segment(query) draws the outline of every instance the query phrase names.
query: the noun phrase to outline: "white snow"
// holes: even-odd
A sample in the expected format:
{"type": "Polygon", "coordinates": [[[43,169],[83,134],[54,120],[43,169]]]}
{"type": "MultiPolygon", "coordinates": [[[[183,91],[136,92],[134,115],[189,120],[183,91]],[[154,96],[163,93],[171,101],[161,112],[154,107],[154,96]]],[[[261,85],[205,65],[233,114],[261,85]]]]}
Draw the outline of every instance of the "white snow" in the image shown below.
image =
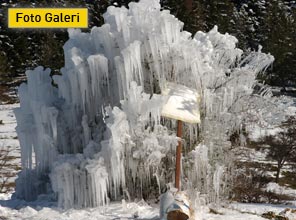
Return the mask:
{"type": "Polygon", "coordinates": [[[274,182],[269,182],[271,183],[268,183],[266,187],[266,191],[276,193],[282,195],[286,195],[291,196],[295,201],[296,199],[296,190],[294,190],[290,188],[282,186],[281,186],[278,184],[274,182]]]}
{"type": "MultiPolygon", "coordinates": [[[[46,198],[40,198],[34,202],[25,202],[21,200],[10,199],[10,194],[0,194],[0,217],[4,219],[15,220],[75,220],[79,219],[84,220],[126,220],[130,219],[149,220],[159,220],[159,206],[156,204],[149,205],[143,201],[127,202],[124,200],[116,203],[112,203],[107,206],[102,207],[78,209],[70,209],[66,210],[56,207],[56,203],[51,202],[46,198]]],[[[258,204],[232,203],[223,207],[200,206],[195,211],[195,220],[218,220],[222,219],[233,220],[239,220],[243,219],[254,220],[262,220],[267,219],[260,216],[265,212],[272,211],[278,214],[289,208],[295,208],[295,206],[281,205],[258,204]],[[216,211],[218,214],[211,212],[210,208],[216,211]]],[[[290,220],[293,220],[294,214],[292,213],[288,213],[290,220]]]]}
{"type": "MultiPolygon", "coordinates": [[[[15,116],[12,109],[19,107],[19,104],[15,104],[13,105],[0,105],[0,121],[2,121],[2,124],[0,124],[0,143],[1,159],[8,161],[0,161],[1,170],[0,171],[0,186],[4,181],[8,184],[13,184],[16,178],[16,175],[21,166],[20,161],[20,148],[19,143],[15,129],[16,125],[16,121],[15,116]],[[3,155],[5,155],[4,157],[3,159],[3,155]]],[[[2,190],[6,190],[10,191],[14,188],[5,188],[2,190]]]]}
{"type": "MultiPolygon", "coordinates": [[[[143,201],[128,203],[124,201],[120,203],[113,203],[107,206],[95,208],[77,209],[73,209],[65,210],[55,207],[56,204],[40,200],[32,203],[25,203],[20,200],[0,200],[0,218],[6,218],[10,220],[17,220],[21,219],[26,220],[75,220],[79,219],[84,220],[112,220],[116,219],[120,220],[135,219],[143,219],[149,220],[158,219],[158,208],[153,208],[143,201]]],[[[3,196],[0,195],[0,198],[4,199],[3,196]]]]}
{"type": "Polygon", "coordinates": [[[195,91],[184,86],[171,83],[170,84],[166,84],[165,88],[162,93],[163,95],[168,96],[168,100],[164,105],[162,109],[161,115],[165,117],[171,118],[176,120],[180,120],[184,122],[195,124],[200,123],[199,102],[199,96],[196,91],[195,91]]]}
{"type": "Polygon", "coordinates": [[[295,209],[296,207],[293,205],[274,204],[269,204],[243,203],[233,203],[229,205],[229,208],[242,212],[251,214],[262,215],[263,213],[270,212],[274,212],[277,214],[288,208],[293,209],[295,209]]]}

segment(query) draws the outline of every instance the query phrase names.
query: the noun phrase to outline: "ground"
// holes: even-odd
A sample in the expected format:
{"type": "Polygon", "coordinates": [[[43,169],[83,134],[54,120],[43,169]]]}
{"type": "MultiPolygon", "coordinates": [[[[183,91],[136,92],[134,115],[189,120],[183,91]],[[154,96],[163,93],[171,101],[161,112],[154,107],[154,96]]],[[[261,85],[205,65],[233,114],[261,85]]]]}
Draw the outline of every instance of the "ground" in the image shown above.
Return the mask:
{"type": "Polygon", "coordinates": [[[15,184],[14,184],[17,174],[21,167],[20,152],[20,148],[19,143],[15,129],[16,125],[16,121],[15,116],[12,110],[20,105],[16,104],[13,104],[11,105],[0,105],[0,193],[1,193],[13,190],[15,184]]]}
{"type": "MultiPolygon", "coordinates": [[[[0,197],[0,220],[17,220],[21,219],[28,220],[102,220],[127,220],[131,219],[146,220],[159,220],[159,209],[158,204],[149,205],[143,201],[126,203],[125,201],[110,204],[109,206],[97,208],[77,209],[64,210],[56,207],[55,203],[51,203],[46,200],[40,200],[36,202],[31,202],[31,203],[13,199],[10,199],[10,195],[1,194],[0,197]]],[[[226,207],[220,207],[220,208],[208,206],[196,209],[196,213],[195,220],[219,220],[223,219],[228,220],[237,220],[241,219],[254,220],[262,220],[267,219],[260,216],[263,214],[272,211],[277,214],[288,208],[296,208],[295,206],[263,204],[254,204],[232,203],[221,205],[226,207]]]]}
{"type": "MultiPolygon", "coordinates": [[[[0,180],[1,186],[4,180],[6,185],[1,188],[2,192],[0,195],[0,220],[17,220],[21,219],[28,220],[126,220],[130,219],[147,220],[154,220],[159,219],[159,204],[150,203],[142,201],[138,201],[128,202],[124,201],[112,203],[105,207],[63,210],[57,207],[55,202],[50,202],[50,198],[45,196],[41,196],[38,201],[32,202],[27,202],[11,198],[14,188],[14,183],[17,173],[20,168],[20,149],[15,130],[16,124],[15,117],[13,113],[13,108],[17,108],[18,104],[12,105],[0,105],[0,148],[1,152],[9,152],[4,154],[6,160],[0,171],[1,178],[0,180]]],[[[237,220],[241,219],[254,220],[263,220],[262,213],[273,212],[277,214],[288,208],[292,209],[296,209],[296,200],[294,205],[249,204],[239,203],[223,203],[218,206],[203,206],[196,208],[195,213],[196,213],[195,220],[237,220]]],[[[296,214],[287,212],[286,216],[289,216],[289,220],[296,219],[296,214]]]]}

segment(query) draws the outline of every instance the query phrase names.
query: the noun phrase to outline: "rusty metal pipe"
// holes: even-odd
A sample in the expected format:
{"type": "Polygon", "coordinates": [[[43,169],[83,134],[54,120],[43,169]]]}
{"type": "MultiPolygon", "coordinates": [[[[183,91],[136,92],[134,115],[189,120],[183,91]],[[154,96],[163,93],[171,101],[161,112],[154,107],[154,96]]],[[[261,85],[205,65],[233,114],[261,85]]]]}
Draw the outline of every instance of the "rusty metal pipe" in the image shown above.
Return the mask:
{"type": "MultiPolygon", "coordinates": [[[[180,192],[180,185],[181,167],[181,162],[182,148],[182,144],[180,139],[179,141],[176,152],[176,162],[175,179],[175,186],[180,192]]],[[[178,120],[177,125],[177,138],[178,136],[181,140],[182,134],[182,121],[178,120]]]]}

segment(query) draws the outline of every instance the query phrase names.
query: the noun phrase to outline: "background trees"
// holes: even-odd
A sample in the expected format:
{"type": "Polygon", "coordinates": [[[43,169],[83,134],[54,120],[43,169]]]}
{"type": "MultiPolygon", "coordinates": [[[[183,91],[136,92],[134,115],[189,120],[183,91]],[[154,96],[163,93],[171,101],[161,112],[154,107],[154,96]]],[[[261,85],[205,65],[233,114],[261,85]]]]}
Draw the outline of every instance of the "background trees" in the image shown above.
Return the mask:
{"type": "Polygon", "coordinates": [[[267,157],[276,162],[276,175],[275,182],[278,183],[280,175],[281,170],[285,164],[285,163],[290,162],[296,162],[296,117],[294,116],[290,116],[286,121],[282,123],[281,127],[282,131],[277,134],[276,136],[272,136],[270,135],[265,137],[263,141],[263,143],[269,145],[267,157]]]}
{"type": "Polygon", "coordinates": [[[296,44],[295,40],[296,32],[296,9],[295,5],[290,8],[288,3],[285,3],[285,1],[281,1],[271,0],[266,5],[266,12],[263,17],[264,22],[261,27],[259,31],[261,37],[260,41],[261,41],[265,51],[267,51],[274,55],[276,59],[275,61],[273,70],[271,71],[271,75],[266,79],[268,83],[272,85],[283,86],[296,86],[296,71],[295,73],[296,65],[296,44]]]}

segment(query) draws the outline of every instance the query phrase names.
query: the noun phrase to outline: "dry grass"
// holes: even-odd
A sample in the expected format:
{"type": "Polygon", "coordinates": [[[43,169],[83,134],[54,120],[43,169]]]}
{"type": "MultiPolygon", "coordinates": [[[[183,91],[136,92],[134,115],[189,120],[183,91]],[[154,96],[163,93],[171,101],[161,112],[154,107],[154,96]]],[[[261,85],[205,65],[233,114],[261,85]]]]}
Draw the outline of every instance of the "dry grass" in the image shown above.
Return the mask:
{"type": "Polygon", "coordinates": [[[1,147],[0,152],[0,193],[5,193],[15,188],[15,183],[10,181],[10,178],[14,177],[16,172],[20,170],[22,168],[19,166],[11,163],[18,157],[12,156],[10,155],[11,149],[12,148],[5,147],[1,147]]]}

